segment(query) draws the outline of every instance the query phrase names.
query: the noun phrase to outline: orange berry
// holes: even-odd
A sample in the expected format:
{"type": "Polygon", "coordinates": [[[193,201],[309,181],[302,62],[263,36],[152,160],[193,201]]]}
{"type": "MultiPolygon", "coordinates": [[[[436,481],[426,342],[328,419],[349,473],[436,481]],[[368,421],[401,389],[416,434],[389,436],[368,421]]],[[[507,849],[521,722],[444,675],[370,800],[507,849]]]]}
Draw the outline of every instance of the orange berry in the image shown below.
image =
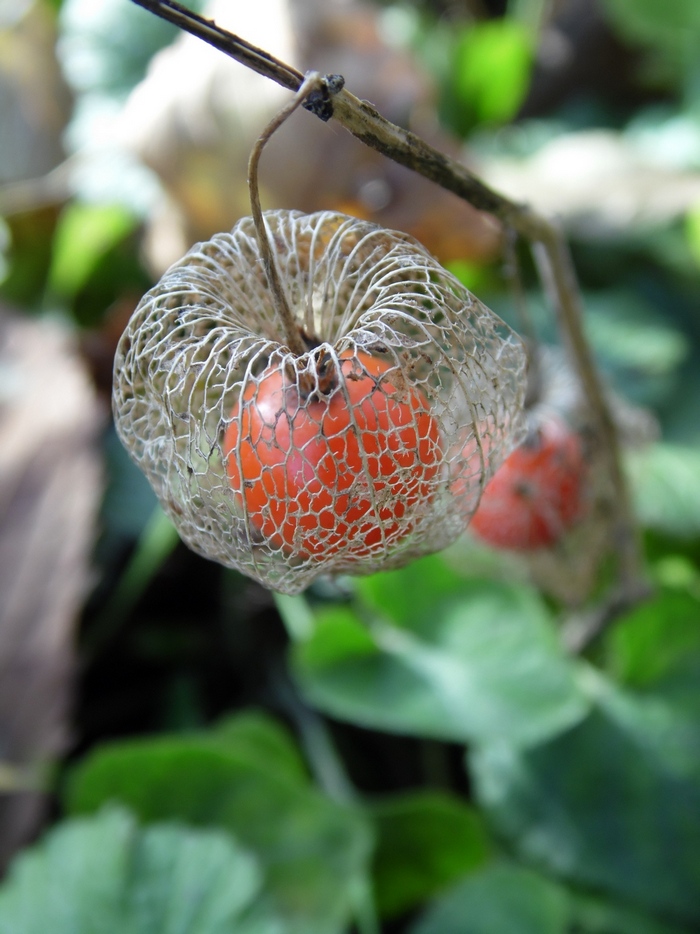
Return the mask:
{"type": "Polygon", "coordinates": [[[582,517],[585,507],[585,481],[586,467],[580,437],[559,418],[551,417],[541,422],[525,441],[507,458],[487,485],[469,527],[477,537],[498,548],[517,550],[539,549],[551,546],[582,517]]]}
{"type": "Polygon", "coordinates": [[[339,367],[332,366],[330,382],[324,388],[320,374],[318,389],[305,396],[300,383],[279,364],[270,365],[257,380],[248,381],[234,410],[223,443],[228,479],[249,519],[271,546],[305,557],[344,554],[351,558],[363,558],[397,544],[411,532],[418,505],[431,499],[433,482],[439,469],[441,457],[439,431],[423,393],[415,387],[400,392],[388,372],[391,365],[362,351],[341,353],[339,367]]]}

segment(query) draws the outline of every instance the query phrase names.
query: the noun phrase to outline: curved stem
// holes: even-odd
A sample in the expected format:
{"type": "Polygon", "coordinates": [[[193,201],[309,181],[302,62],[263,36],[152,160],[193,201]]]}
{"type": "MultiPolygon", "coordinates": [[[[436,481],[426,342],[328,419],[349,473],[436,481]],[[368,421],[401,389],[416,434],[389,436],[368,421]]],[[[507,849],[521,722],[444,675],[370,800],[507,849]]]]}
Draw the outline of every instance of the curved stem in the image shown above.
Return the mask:
{"type": "Polygon", "coordinates": [[[286,120],[306,99],[310,93],[323,87],[323,81],[318,72],[310,72],[291,101],[279,111],[266,127],[258,139],[251,152],[248,165],[248,183],[250,191],[251,212],[255,228],[257,240],[269,288],[272,294],[275,307],[283,327],[289,349],[299,357],[308,349],[302,337],[300,328],[291,310],[282,284],[268,236],[260,201],[258,179],[260,158],[265,145],[276,131],[286,120]]]}
{"type": "Polygon", "coordinates": [[[614,549],[619,559],[618,575],[619,602],[634,601],[649,593],[644,580],[641,542],[622,461],[622,455],[618,433],[595,361],[583,328],[583,311],[570,252],[562,236],[552,224],[552,235],[533,244],[533,253],[541,280],[553,306],[570,356],[574,363],[596,425],[598,439],[614,493],[610,503],[610,515],[614,549]]]}

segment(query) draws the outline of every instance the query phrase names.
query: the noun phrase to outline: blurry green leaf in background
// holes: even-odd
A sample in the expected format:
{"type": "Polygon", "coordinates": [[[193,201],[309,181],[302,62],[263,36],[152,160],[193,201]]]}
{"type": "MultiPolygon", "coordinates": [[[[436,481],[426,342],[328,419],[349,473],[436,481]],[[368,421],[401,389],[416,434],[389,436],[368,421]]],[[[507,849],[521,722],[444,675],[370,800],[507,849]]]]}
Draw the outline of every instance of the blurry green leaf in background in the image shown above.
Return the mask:
{"type": "Polygon", "coordinates": [[[53,240],[53,256],[48,279],[48,290],[66,302],[72,300],[86,283],[101,258],[114,246],[135,230],[139,220],[121,205],[93,204],[74,201],[68,204],[60,216],[53,240]]]}
{"type": "MultiPolygon", "coordinates": [[[[245,916],[260,888],[261,874],[254,859],[242,850],[229,835],[216,830],[193,830],[177,824],[159,824],[141,830],[127,811],[111,808],[93,817],[68,821],[52,831],[42,842],[25,853],[15,864],[0,894],[0,934],[131,934],[253,934],[266,929],[248,925],[245,916]]],[[[269,934],[281,933],[283,928],[268,926],[269,934]]]]}
{"type": "Polygon", "coordinates": [[[425,791],[393,796],[378,801],[372,805],[371,812],[377,832],[377,846],[374,858],[374,885],[378,909],[383,916],[393,916],[416,906],[458,879],[483,865],[491,857],[492,845],[478,812],[454,796],[436,792],[425,791]]]}
{"type": "Polygon", "coordinates": [[[309,775],[302,756],[290,733],[277,721],[268,715],[260,711],[249,709],[234,716],[228,717],[216,724],[211,733],[212,738],[218,745],[239,751],[249,762],[256,763],[262,769],[267,769],[277,777],[285,777],[293,782],[305,785],[309,783],[309,775]]]}
{"type": "Polygon", "coordinates": [[[652,598],[629,613],[607,634],[606,643],[608,663],[615,676],[625,684],[638,689],[652,689],[658,686],[666,693],[676,679],[687,676],[687,681],[696,683],[697,711],[700,716],[700,578],[695,574],[691,587],[661,588],[652,598]]]}
{"type": "Polygon", "coordinates": [[[532,40],[528,30],[516,20],[502,19],[470,25],[461,35],[456,45],[452,80],[457,103],[464,110],[463,123],[469,114],[473,122],[488,124],[506,123],[515,116],[527,93],[533,60],[532,40]]]}
{"type": "Polygon", "coordinates": [[[266,876],[265,892],[273,911],[286,919],[291,934],[335,934],[343,930],[355,900],[364,884],[371,838],[368,822],[357,810],[333,802],[314,789],[303,773],[279,729],[248,717],[238,724],[235,719],[211,732],[178,737],[160,737],[102,747],[75,770],[69,787],[68,802],[71,813],[92,813],[111,801],[128,806],[144,823],[171,820],[228,831],[258,858],[266,876]]]}
{"type": "Polygon", "coordinates": [[[651,80],[665,82],[689,78],[691,70],[697,67],[697,53],[700,41],[700,5],[694,0],[602,0],[603,8],[623,37],[633,43],[638,43],[648,48],[647,66],[643,74],[651,80]]]}
{"type": "Polygon", "coordinates": [[[690,349],[687,338],[652,305],[630,290],[619,289],[600,293],[588,293],[587,300],[586,331],[603,367],[611,369],[623,384],[629,398],[645,403],[656,388],[657,395],[664,391],[682,363],[689,357],[690,349]]]}
{"type": "Polygon", "coordinates": [[[522,752],[505,743],[487,743],[472,751],[470,759],[478,800],[497,828],[518,854],[548,872],[637,905],[638,910],[649,909],[677,923],[700,922],[700,847],[700,725],[658,696],[639,697],[602,684],[597,709],[581,723],[542,746],[522,752]]]}
{"type": "Polygon", "coordinates": [[[433,903],[418,922],[410,927],[410,934],[524,934],[646,934],[691,934],[687,929],[640,914],[627,906],[570,890],[527,867],[501,861],[492,864],[466,878],[433,903]]]}
{"type": "Polygon", "coordinates": [[[418,923],[411,928],[411,934],[507,934],[568,934],[569,912],[566,894],[559,886],[529,870],[505,864],[498,864],[487,868],[467,879],[434,905],[418,923]]]}
{"type": "Polygon", "coordinates": [[[699,269],[700,269],[700,203],[692,206],[687,213],[686,218],[685,232],[692,255],[699,269]]]}
{"type": "Polygon", "coordinates": [[[681,538],[697,538],[700,533],[700,450],[694,447],[658,443],[648,447],[628,452],[626,460],[637,512],[644,526],[681,538]]]}
{"type": "Polygon", "coordinates": [[[441,557],[423,559],[403,570],[377,575],[357,582],[357,603],[353,606],[318,607],[315,630],[309,639],[297,643],[293,652],[294,669],[302,690],[312,703],[334,717],[377,729],[456,741],[501,737],[525,745],[542,741],[583,718],[589,703],[578,681],[575,664],[564,655],[546,607],[532,589],[464,578],[450,570],[441,557]]]}

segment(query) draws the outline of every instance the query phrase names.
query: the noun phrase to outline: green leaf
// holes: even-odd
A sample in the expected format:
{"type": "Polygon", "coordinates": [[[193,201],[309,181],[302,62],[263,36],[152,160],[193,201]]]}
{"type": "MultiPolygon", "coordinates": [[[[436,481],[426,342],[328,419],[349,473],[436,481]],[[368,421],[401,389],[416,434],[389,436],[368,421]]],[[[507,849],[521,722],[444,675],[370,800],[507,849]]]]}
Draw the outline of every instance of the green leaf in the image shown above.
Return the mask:
{"type": "Polygon", "coordinates": [[[293,662],[297,678],[308,700],[332,716],[375,729],[453,741],[466,741],[502,737],[519,744],[537,743],[577,722],[588,710],[588,701],[577,677],[577,667],[562,651],[549,613],[535,592],[527,588],[459,578],[437,559],[414,563],[410,568],[374,577],[357,585],[361,598],[354,609],[347,606],[317,610],[317,628],[311,637],[293,648],[293,662]]]}
{"type": "Polygon", "coordinates": [[[540,748],[524,751],[504,743],[486,744],[472,752],[471,761],[477,797],[495,824],[520,855],[574,882],[680,921],[700,921],[700,848],[700,728],[695,720],[685,717],[658,697],[643,698],[611,688],[600,679],[598,708],[582,723],[540,748]]]}
{"type": "Polygon", "coordinates": [[[490,842],[479,815],[457,798],[437,792],[417,792],[382,800],[370,807],[377,833],[377,846],[374,859],[374,886],[377,905],[382,916],[397,915],[414,907],[485,862],[490,853],[490,842]]]}
{"type": "Polygon", "coordinates": [[[270,763],[263,761],[260,735],[252,741],[250,723],[237,731],[231,722],[218,737],[209,735],[145,740],[112,745],[96,752],[74,771],[68,789],[68,803],[73,813],[90,813],[111,800],[125,804],[146,822],[175,818],[194,825],[213,827],[229,831],[258,857],[266,873],[266,889],[275,912],[284,917],[294,934],[335,934],[344,929],[358,887],[364,882],[370,847],[370,830],[364,818],[355,811],[332,802],[303,782],[277,739],[270,763]],[[269,764],[285,762],[279,774],[273,773],[269,764]]]}
{"type": "Polygon", "coordinates": [[[700,534],[700,451],[696,448],[660,443],[641,450],[628,452],[627,465],[637,513],[642,523],[649,528],[675,536],[692,537],[700,534]]]}
{"type": "MultiPolygon", "coordinates": [[[[609,667],[618,679],[634,687],[645,688],[651,687],[688,668],[700,675],[700,598],[689,590],[665,588],[661,590],[649,601],[634,609],[612,627],[606,639],[606,650],[609,667]]],[[[700,678],[698,684],[698,696],[700,699],[700,678]]]]}
{"type": "Polygon", "coordinates": [[[529,32],[524,25],[513,20],[504,18],[476,24],[470,27],[463,35],[457,44],[453,71],[454,89],[461,104],[472,112],[479,123],[506,123],[515,116],[528,91],[533,60],[532,42],[529,32]]]}
{"type": "Polygon", "coordinates": [[[571,923],[570,930],[586,934],[691,934],[686,927],[681,928],[664,920],[657,919],[647,914],[632,910],[629,906],[616,903],[576,892],[571,892],[571,923]]]}
{"type": "MultiPolygon", "coordinates": [[[[338,606],[334,607],[323,607],[316,612],[316,624],[307,641],[302,643],[305,662],[315,667],[322,668],[351,660],[372,659],[376,654],[376,644],[369,631],[364,627],[351,607],[338,606]]],[[[297,602],[305,602],[304,597],[297,597],[297,602]]]]}
{"type": "Polygon", "coordinates": [[[691,253],[696,264],[700,267],[700,202],[696,202],[689,210],[686,216],[685,227],[685,234],[691,253]]]}
{"type": "Polygon", "coordinates": [[[409,930],[409,934],[573,934],[691,934],[688,930],[631,909],[627,906],[571,890],[525,867],[507,863],[495,863],[469,876],[433,903],[418,922],[409,930]]]}
{"type": "Polygon", "coordinates": [[[627,41],[647,46],[652,54],[651,60],[656,74],[665,79],[683,77],[696,63],[697,45],[700,40],[700,7],[695,0],[664,0],[663,4],[655,0],[603,0],[603,7],[612,23],[627,41]]]}
{"type": "Polygon", "coordinates": [[[76,819],[61,824],[40,843],[16,859],[0,892],[0,934],[153,934],[242,934],[249,931],[244,917],[260,887],[261,875],[254,859],[242,850],[228,834],[213,830],[194,830],[175,825],[158,825],[142,830],[124,810],[110,809],[90,818],[76,819]]]}
{"type": "Polygon", "coordinates": [[[410,569],[394,572],[382,573],[359,579],[356,584],[357,593],[368,608],[383,615],[399,625],[415,629],[423,627],[429,632],[434,620],[436,606],[448,604],[463,595],[469,585],[464,576],[457,573],[441,556],[433,555],[411,565],[410,569]]]}
{"type": "Polygon", "coordinates": [[[660,377],[673,372],[687,359],[690,349],[688,341],[683,333],[637,294],[629,289],[618,288],[604,291],[589,291],[586,296],[586,331],[598,353],[608,366],[636,371],[648,378],[660,377]]]}
{"type": "Polygon", "coordinates": [[[410,934],[568,934],[569,906],[566,892],[559,886],[527,869],[505,864],[491,866],[469,877],[429,909],[423,918],[410,929],[410,934]]]}
{"type": "Polygon", "coordinates": [[[214,743],[220,744],[222,748],[243,755],[248,761],[279,776],[302,785],[308,785],[309,779],[308,772],[300,752],[288,730],[275,720],[261,711],[247,710],[239,714],[228,717],[219,722],[208,735],[214,743]]]}
{"type": "Polygon", "coordinates": [[[68,205],[61,214],[54,238],[54,248],[48,283],[49,292],[57,295],[66,300],[72,299],[87,282],[98,263],[111,248],[121,241],[136,228],[138,220],[122,206],[73,202],[68,205]]]}

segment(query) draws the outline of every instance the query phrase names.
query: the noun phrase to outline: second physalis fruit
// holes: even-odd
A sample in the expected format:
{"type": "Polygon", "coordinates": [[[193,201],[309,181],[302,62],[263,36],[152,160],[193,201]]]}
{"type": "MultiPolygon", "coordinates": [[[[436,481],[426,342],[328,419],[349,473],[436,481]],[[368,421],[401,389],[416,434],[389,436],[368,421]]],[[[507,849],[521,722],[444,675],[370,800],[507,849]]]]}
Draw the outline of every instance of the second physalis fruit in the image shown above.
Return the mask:
{"type": "Polygon", "coordinates": [[[470,531],[478,538],[498,548],[516,550],[532,550],[553,546],[582,517],[586,509],[586,463],[580,436],[559,416],[547,415],[539,419],[531,428],[525,440],[505,461],[487,485],[470,525],[470,531]]]}

